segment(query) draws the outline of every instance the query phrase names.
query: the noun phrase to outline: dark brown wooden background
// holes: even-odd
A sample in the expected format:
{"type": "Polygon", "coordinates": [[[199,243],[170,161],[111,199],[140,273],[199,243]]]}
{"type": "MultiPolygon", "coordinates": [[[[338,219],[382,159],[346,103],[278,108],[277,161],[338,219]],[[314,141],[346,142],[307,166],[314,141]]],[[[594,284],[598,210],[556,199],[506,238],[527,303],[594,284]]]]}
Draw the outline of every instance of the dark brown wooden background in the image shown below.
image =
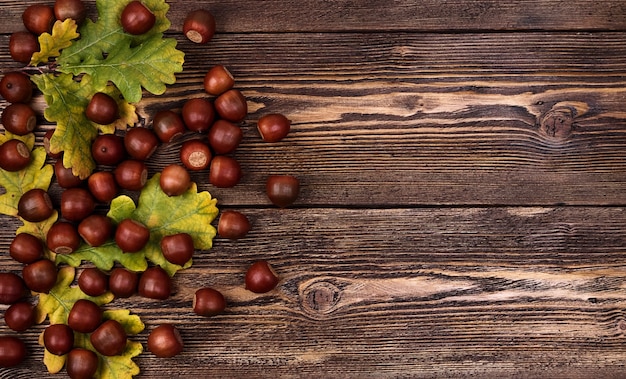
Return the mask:
{"type": "MultiPolygon", "coordinates": [[[[175,294],[165,303],[136,298],[112,303],[110,307],[126,307],[140,315],[148,327],[137,339],[145,344],[148,332],[159,323],[172,322],[181,328],[187,350],[175,359],[159,360],[146,351],[137,360],[144,378],[401,378],[626,378],[626,2],[574,0],[336,1],[180,1],[169,1],[172,30],[186,56],[185,70],[164,97],[145,97],[139,109],[148,120],[160,108],[179,108],[186,98],[201,96],[202,79],[208,68],[217,63],[229,66],[252,111],[244,126],[245,139],[236,154],[246,174],[241,184],[232,189],[212,188],[203,172],[194,176],[201,190],[211,191],[222,209],[235,208],[249,215],[255,226],[246,239],[234,242],[216,238],[213,250],[198,253],[192,268],[176,275],[175,294]],[[302,194],[295,207],[285,210],[274,209],[264,196],[264,178],[271,173],[291,173],[301,178],[302,194]],[[186,41],[180,32],[185,13],[200,6],[214,12],[219,32],[208,46],[198,46],[186,41]],[[243,289],[243,273],[252,260],[268,258],[282,278],[277,290],[257,296],[243,289]],[[230,306],[225,314],[208,320],[194,315],[190,309],[194,290],[207,284],[225,292],[230,306]],[[283,112],[293,120],[292,134],[280,144],[262,143],[255,129],[254,120],[268,112],[283,112]]],[[[14,67],[7,50],[9,34],[21,28],[22,1],[0,1],[0,62],[2,71],[14,67]]],[[[0,378],[47,377],[37,339],[43,325],[24,333],[32,354],[20,368],[0,371],[0,378]]],[[[6,253],[17,224],[12,219],[1,217],[0,262],[6,270],[19,270],[6,253]]],[[[150,163],[152,173],[176,160],[177,145],[163,147],[150,163]]],[[[2,321],[0,331],[9,333],[2,321]]]]}

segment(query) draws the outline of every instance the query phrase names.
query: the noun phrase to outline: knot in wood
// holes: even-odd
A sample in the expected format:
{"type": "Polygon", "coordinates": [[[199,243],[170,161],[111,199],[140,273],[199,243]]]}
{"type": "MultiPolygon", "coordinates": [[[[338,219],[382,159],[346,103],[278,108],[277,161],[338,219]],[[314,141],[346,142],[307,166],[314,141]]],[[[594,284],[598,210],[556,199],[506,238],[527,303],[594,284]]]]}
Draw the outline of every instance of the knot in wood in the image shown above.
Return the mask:
{"type": "Polygon", "coordinates": [[[330,282],[315,282],[305,288],[302,294],[304,308],[311,313],[318,314],[327,314],[333,312],[341,296],[341,290],[330,282]]]}
{"type": "Polygon", "coordinates": [[[551,109],[543,115],[541,117],[539,121],[539,129],[541,133],[547,137],[557,139],[566,139],[571,134],[574,117],[574,112],[571,108],[565,107],[557,107],[551,109]]]}

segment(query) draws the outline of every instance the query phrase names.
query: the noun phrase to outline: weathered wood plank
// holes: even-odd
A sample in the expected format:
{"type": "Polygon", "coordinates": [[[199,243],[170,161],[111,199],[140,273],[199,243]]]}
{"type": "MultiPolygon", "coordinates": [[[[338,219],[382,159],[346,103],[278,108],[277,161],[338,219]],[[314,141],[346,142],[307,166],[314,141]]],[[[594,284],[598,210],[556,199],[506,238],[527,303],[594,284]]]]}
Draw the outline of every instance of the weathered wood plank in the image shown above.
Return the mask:
{"type": "MultiPolygon", "coordinates": [[[[217,19],[218,32],[286,32],[290,31],[307,32],[366,31],[394,30],[404,31],[531,30],[626,30],[626,9],[621,1],[599,1],[593,2],[578,0],[568,2],[532,0],[503,2],[494,0],[448,1],[427,0],[417,3],[407,0],[390,3],[375,1],[297,1],[281,0],[265,1],[261,7],[257,1],[219,1],[169,2],[171,6],[169,16],[172,21],[172,30],[180,31],[186,14],[192,9],[203,8],[210,9],[217,19]]],[[[21,14],[26,7],[24,2],[4,0],[0,3],[0,18],[5,21],[0,26],[0,33],[10,33],[22,27],[21,14]]],[[[95,17],[95,1],[86,1],[89,6],[90,14],[95,17]]]]}
{"type": "MultiPolygon", "coordinates": [[[[226,63],[239,80],[237,86],[248,96],[251,114],[245,127],[245,141],[237,154],[248,174],[243,183],[232,191],[217,191],[221,200],[229,204],[242,201],[246,204],[266,203],[259,184],[270,172],[290,172],[301,175],[306,186],[302,204],[558,204],[624,204],[625,157],[623,153],[625,115],[623,111],[626,44],[621,34],[572,34],[528,33],[523,35],[493,34],[448,35],[368,34],[367,41],[353,34],[308,36],[294,35],[241,35],[238,47],[232,47],[229,40],[216,39],[208,61],[199,59],[197,48],[182,41],[180,48],[188,52],[187,71],[168,93],[172,107],[179,107],[186,98],[201,94],[200,79],[211,64],[226,63]],[[270,149],[258,139],[253,123],[262,113],[284,112],[295,122],[290,137],[270,149]],[[249,65],[250,56],[257,64],[249,65]]],[[[163,105],[163,98],[154,103],[146,101],[145,115],[148,119],[155,108],[163,105]]]]}
{"type": "MultiPolygon", "coordinates": [[[[212,251],[198,253],[192,268],[177,274],[175,292],[167,302],[117,299],[115,307],[128,307],[149,325],[172,321],[181,327],[188,349],[175,360],[159,360],[146,353],[137,359],[144,377],[171,377],[173,363],[181,377],[204,377],[208,371],[216,377],[256,376],[317,377],[469,377],[473,374],[488,378],[519,375],[583,378],[599,372],[615,378],[626,374],[621,351],[626,335],[625,296],[622,286],[626,276],[624,257],[626,214],[623,208],[569,207],[543,208],[516,207],[512,208],[388,209],[371,210],[311,209],[241,209],[253,219],[254,229],[247,238],[233,242],[218,238],[212,251]],[[255,295],[242,288],[243,273],[249,262],[261,258],[270,259],[282,279],[277,291],[264,295],[255,295]],[[206,285],[220,289],[230,301],[227,313],[209,320],[191,314],[190,307],[194,290],[206,285]]],[[[2,377],[43,377],[36,337],[42,327],[38,327],[25,334],[34,353],[27,366],[8,371],[2,377]]],[[[4,267],[16,269],[17,265],[4,255],[0,260],[4,267]]],[[[8,240],[11,227],[2,227],[0,242],[8,240]]],[[[148,330],[136,338],[145,344],[148,330]]]]}
{"type": "MultiPolygon", "coordinates": [[[[622,207],[576,207],[448,208],[428,207],[424,208],[343,209],[339,208],[299,209],[245,208],[244,213],[248,214],[254,227],[246,239],[231,242],[222,239],[210,253],[210,264],[219,264],[224,270],[227,265],[243,267],[252,259],[269,255],[291,265],[303,260],[307,262],[307,268],[319,271],[338,272],[343,275],[351,271],[350,264],[379,264],[388,268],[390,274],[396,268],[416,259],[420,262],[481,261],[487,265],[491,262],[526,268],[547,265],[574,265],[578,262],[586,264],[616,264],[626,257],[626,210],[622,207]],[[340,263],[328,258],[360,259],[340,263]]],[[[2,215],[0,227],[0,251],[7,251],[18,225],[17,219],[2,215]]],[[[21,265],[5,254],[0,259],[6,269],[21,269],[21,265]]],[[[200,269],[209,269],[198,262],[200,269]]]]}

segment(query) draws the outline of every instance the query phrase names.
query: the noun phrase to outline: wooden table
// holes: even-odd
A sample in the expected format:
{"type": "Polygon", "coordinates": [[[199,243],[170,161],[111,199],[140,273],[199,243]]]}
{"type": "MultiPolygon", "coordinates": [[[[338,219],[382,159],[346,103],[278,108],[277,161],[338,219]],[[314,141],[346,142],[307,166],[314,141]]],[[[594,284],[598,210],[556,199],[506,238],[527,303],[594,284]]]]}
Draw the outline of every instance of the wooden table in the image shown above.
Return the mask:
{"type": "MultiPolygon", "coordinates": [[[[205,172],[193,174],[200,187],[218,199],[220,209],[238,209],[253,220],[253,229],[243,241],[216,238],[212,250],[198,252],[192,267],[175,276],[175,291],[166,303],[136,298],[114,301],[110,307],[127,308],[142,317],[147,329],[135,338],[145,344],[149,330],[161,322],[173,322],[182,330],[186,352],[173,359],[158,359],[146,351],[136,359],[144,378],[508,378],[624,378],[626,367],[626,1],[532,0],[507,2],[486,0],[446,1],[181,1],[170,1],[171,34],[186,54],[184,70],[163,97],[146,96],[138,109],[147,120],[160,108],[180,108],[185,99],[201,95],[203,74],[215,63],[229,66],[251,109],[244,125],[244,141],[235,154],[246,174],[240,184],[228,190],[209,186],[205,172]],[[264,195],[264,178],[271,173],[295,174],[302,182],[301,197],[292,208],[281,210],[271,205],[264,195]],[[209,45],[197,46],[182,37],[182,22],[189,9],[205,7],[215,14],[219,31],[209,45]],[[268,259],[282,278],[278,288],[259,296],[243,289],[244,270],[255,259],[268,259]],[[191,298],[199,286],[213,286],[224,292],[230,305],[223,315],[206,319],[191,313],[191,298]],[[261,142],[254,121],[269,112],[285,113],[294,122],[290,136],[276,145],[261,142]]],[[[20,368],[0,370],[0,378],[48,378],[37,339],[43,324],[23,333],[32,354],[20,368]]],[[[21,28],[22,2],[0,1],[0,63],[3,71],[16,66],[7,53],[9,34],[21,28]]],[[[22,269],[6,253],[17,224],[9,217],[0,217],[0,262],[6,271],[22,269]]],[[[151,174],[177,159],[175,143],[149,162],[151,174]]],[[[44,124],[37,133],[38,142],[49,125],[44,124]]],[[[95,14],[94,2],[89,0],[90,14],[95,14]]],[[[1,322],[1,333],[12,332],[1,322]]]]}

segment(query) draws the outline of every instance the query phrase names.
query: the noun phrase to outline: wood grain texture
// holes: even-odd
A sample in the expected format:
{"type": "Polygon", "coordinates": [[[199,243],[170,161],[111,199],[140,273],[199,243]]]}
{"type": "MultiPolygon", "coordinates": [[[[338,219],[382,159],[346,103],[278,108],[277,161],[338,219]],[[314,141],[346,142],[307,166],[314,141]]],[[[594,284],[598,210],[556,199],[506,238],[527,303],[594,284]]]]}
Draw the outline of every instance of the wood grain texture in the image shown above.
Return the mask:
{"type": "MultiPolygon", "coordinates": [[[[621,352],[626,329],[624,282],[626,275],[625,256],[626,214],[621,208],[542,208],[517,207],[513,208],[394,209],[350,210],[324,209],[259,210],[243,209],[255,226],[249,238],[234,242],[217,238],[214,249],[197,256],[192,268],[178,274],[174,293],[168,301],[117,300],[113,306],[131,308],[149,325],[172,321],[180,325],[188,350],[174,361],[151,359],[148,353],[139,359],[145,377],[169,378],[172,363],[182,377],[202,377],[209,370],[211,377],[272,376],[298,377],[331,376],[346,377],[415,377],[540,375],[543,370],[557,377],[587,378],[592,372],[622,373],[621,352]],[[271,259],[282,278],[277,292],[258,296],[242,289],[241,282],[248,262],[261,257],[271,259]],[[230,305],[226,314],[207,320],[189,312],[194,289],[206,285],[213,286],[225,293],[230,305]]],[[[28,376],[28,371],[10,370],[11,377],[28,376]]],[[[4,267],[16,266],[6,257],[1,257],[4,267]]],[[[35,336],[42,326],[28,332],[27,336],[35,336]]],[[[1,240],[8,240],[10,231],[4,231],[1,240]]],[[[145,343],[146,331],[137,339],[145,343]]],[[[40,358],[34,353],[32,365],[40,358]]]]}
{"type": "MultiPolygon", "coordinates": [[[[248,237],[234,242],[217,237],[212,250],[196,252],[193,267],[176,275],[174,294],[165,302],[136,298],[116,300],[109,308],[127,308],[140,315],[148,327],[136,339],[145,345],[149,331],[162,321],[179,325],[187,348],[180,357],[162,360],[145,351],[137,360],[144,378],[557,378],[580,379],[626,377],[626,291],[626,5],[619,1],[423,1],[334,1],[207,1],[193,2],[171,1],[172,35],[186,55],[185,69],[163,97],[146,96],[137,110],[147,126],[158,109],[179,109],[188,98],[202,96],[202,76],[214,64],[225,64],[248,99],[250,115],[242,125],[245,140],[235,154],[246,175],[237,187],[223,190],[208,184],[206,171],[191,174],[200,187],[219,199],[219,209],[238,209],[249,216],[254,226],[248,237]],[[291,173],[302,179],[302,193],[294,207],[282,210],[272,207],[264,194],[264,180],[269,173],[291,173]],[[207,6],[218,18],[218,33],[208,46],[193,45],[179,33],[187,10],[207,6]],[[259,296],[243,289],[244,270],[255,259],[268,259],[282,278],[277,290],[259,296]],[[204,319],[190,312],[193,294],[200,286],[214,286],[226,295],[229,305],[224,315],[204,319]],[[261,142],[254,121],[268,112],[283,112],[293,120],[292,133],[279,144],[261,142]]],[[[7,54],[9,34],[19,28],[23,2],[0,0],[0,73],[20,67],[7,54]]],[[[0,369],[0,378],[59,378],[46,373],[37,339],[44,324],[23,333],[31,355],[20,368],[0,369]]],[[[18,273],[22,267],[6,253],[18,225],[12,218],[0,216],[0,268],[18,273]]],[[[178,150],[183,140],[161,147],[148,163],[151,174],[178,160],[178,150]]],[[[38,144],[50,125],[42,121],[37,134],[38,144]]],[[[46,104],[37,95],[33,106],[41,112],[46,104]]],[[[57,201],[62,190],[54,183],[50,192],[57,201]]],[[[0,334],[13,334],[1,320],[0,334]]],[[[87,1],[92,15],[95,1],[87,1]]]]}
{"type": "MultiPolygon", "coordinates": [[[[196,174],[202,189],[211,189],[224,205],[268,204],[261,187],[266,174],[291,172],[303,177],[302,205],[374,206],[381,205],[473,204],[515,205],[594,204],[626,204],[624,113],[625,39],[620,33],[566,34],[543,33],[505,34],[469,34],[460,35],[412,34],[368,34],[367,42],[358,34],[324,34],[316,36],[293,34],[266,35],[262,34],[216,36],[209,51],[181,39],[180,48],[188,54],[184,72],[164,97],[146,97],[139,109],[147,125],[155,111],[164,107],[179,109],[187,98],[202,96],[202,77],[212,64],[226,64],[238,79],[237,86],[248,98],[251,112],[244,126],[245,140],[236,155],[247,174],[239,187],[226,191],[205,186],[206,173],[196,174]],[[269,146],[259,139],[254,123],[263,113],[284,112],[293,120],[292,134],[283,143],[269,146]],[[250,65],[250,55],[258,64],[250,65]]],[[[178,144],[163,147],[151,164],[153,173],[177,158],[178,144]]],[[[36,102],[43,108],[41,97],[36,102]]]]}
{"type": "MultiPolygon", "coordinates": [[[[606,0],[591,2],[583,0],[563,1],[522,0],[506,2],[494,0],[457,0],[451,1],[425,0],[418,3],[408,0],[396,1],[389,3],[374,1],[335,0],[331,1],[302,1],[274,0],[266,1],[261,5],[253,0],[243,1],[230,0],[226,1],[171,1],[170,17],[175,30],[180,31],[186,14],[192,9],[203,8],[211,10],[218,20],[218,32],[316,32],[397,30],[424,31],[511,30],[626,30],[626,8],[622,2],[606,0]]],[[[6,21],[0,25],[0,33],[9,33],[22,26],[20,22],[24,6],[24,2],[7,0],[2,2],[0,18],[6,21]]],[[[86,1],[91,13],[95,13],[94,1],[86,1]]]]}

